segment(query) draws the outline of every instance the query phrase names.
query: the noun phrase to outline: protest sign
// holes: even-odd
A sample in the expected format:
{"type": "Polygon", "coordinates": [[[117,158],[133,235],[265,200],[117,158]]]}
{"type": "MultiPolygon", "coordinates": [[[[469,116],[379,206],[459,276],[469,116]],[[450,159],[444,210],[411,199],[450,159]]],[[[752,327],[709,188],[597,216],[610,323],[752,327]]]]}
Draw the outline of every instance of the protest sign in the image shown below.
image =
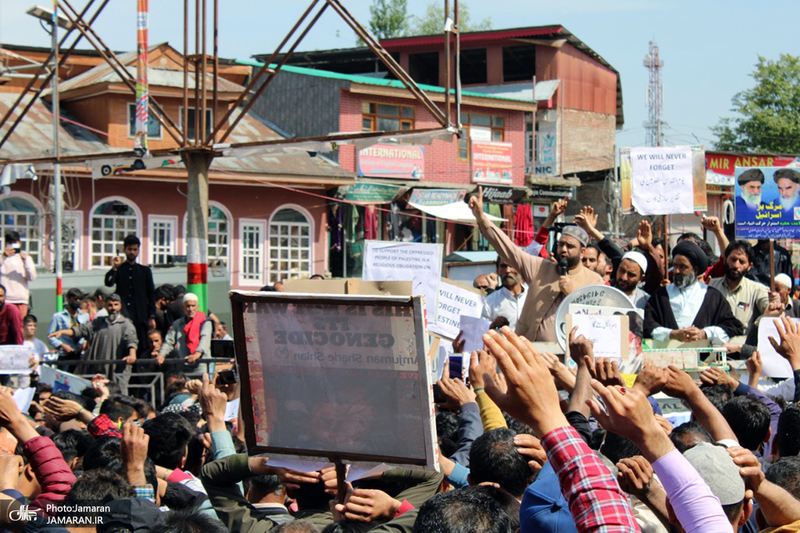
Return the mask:
{"type": "Polygon", "coordinates": [[[460,327],[463,332],[464,348],[465,353],[484,349],[484,344],[482,339],[482,335],[488,332],[491,322],[483,318],[466,316],[462,316],[460,320],[460,327]]]}
{"type": "Polygon", "coordinates": [[[735,230],[737,238],[753,239],[800,238],[800,169],[783,167],[736,167],[735,172],[735,230]]]}
{"type": "Polygon", "coordinates": [[[683,147],[623,148],[619,151],[620,161],[620,177],[622,210],[624,214],[638,213],[651,215],[686,214],[707,210],[707,190],[705,178],[705,154],[702,146],[685,146],[683,147]]]}
{"type": "Polygon", "coordinates": [[[91,381],[67,372],[56,369],[47,365],[39,365],[39,382],[52,386],[54,391],[67,390],[76,394],[80,394],[83,389],[87,387],[92,388],[91,381]]]}
{"type": "Polygon", "coordinates": [[[569,314],[567,318],[567,329],[571,331],[573,327],[577,327],[576,336],[582,335],[594,343],[593,351],[595,357],[604,357],[627,361],[629,354],[628,324],[629,318],[625,315],[579,314],[569,314]]]}
{"type": "Polygon", "coordinates": [[[461,329],[461,316],[480,317],[483,309],[484,299],[480,292],[470,287],[442,278],[439,284],[438,301],[436,317],[436,322],[429,323],[429,331],[451,340],[455,339],[461,329]]]}
{"type": "Polygon", "coordinates": [[[694,212],[691,146],[675,147],[631,148],[631,162],[632,204],[641,215],[687,214],[694,212]]]}
{"type": "MultiPolygon", "coordinates": [[[[765,376],[772,378],[794,378],[793,369],[786,359],[776,352],[769,341],[769,337],[775,338],[776,342],[780,343],[780,338],[774,318],[765,317],[760,320],[758,328],[758,350],[761,356],[763,367],[762,371],[765,376]]],[[[796,319],[791,319],[796,325],[800,320],[796,319]]]]}
{"type": "Polygon", "coordinates": [[[231,296],[237,360],[242,377],[241,411],[248,445],[271,456],[308,460],[344,461],[366,464],[391,464],[430,469],[437,469],[430,371],[423,321],[424,306],[421,296],[399,297],[345,295],[310,295],[232,291],[231,296]]]}
{"type": "Polygon", "coordinates": [[[0,348],[0,374],[29,374],[31,370],[30,365],[30,360],[33,353],[30,347],[19,345],[2,345],[0,348]]]}
{"type": "Polygon", "coordinates": [[[362,278],[366,281],[413,281],[412,294],[424,296],[428,314],[427,319],[429,324],[437,324],[437,316],[438,286],[442,268],[443,245],[439,244],[405,243],[376,241],[366,241],[365,246],[362,278]]]}

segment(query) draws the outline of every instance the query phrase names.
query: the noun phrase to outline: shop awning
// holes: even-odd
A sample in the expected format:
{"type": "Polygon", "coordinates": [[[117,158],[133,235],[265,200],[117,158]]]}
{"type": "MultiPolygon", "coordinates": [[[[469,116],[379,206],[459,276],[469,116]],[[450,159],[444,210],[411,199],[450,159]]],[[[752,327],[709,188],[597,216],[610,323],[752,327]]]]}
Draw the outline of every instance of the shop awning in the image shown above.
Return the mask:
{"type": "MultiPolygon", "coordinates": [[[[440,219],[456,222],[465,223],[476,223],[476,219],[473,215],[471,210],[465,202],[461,201],[438,206],[427,206],[408,202],[408,206],[426,213],[440,219]]],[[[486,215],[491,221],[496,222],[505,221],[505,219],[494,216],[487,213],[486,215]]]]}

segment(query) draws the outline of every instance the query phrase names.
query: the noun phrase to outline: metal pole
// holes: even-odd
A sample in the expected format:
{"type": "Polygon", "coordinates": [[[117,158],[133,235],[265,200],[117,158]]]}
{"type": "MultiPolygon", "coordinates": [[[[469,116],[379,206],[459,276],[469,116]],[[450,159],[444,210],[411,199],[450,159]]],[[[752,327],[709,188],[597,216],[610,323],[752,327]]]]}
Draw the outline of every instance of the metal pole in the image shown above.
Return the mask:
{"type": "Polygon", "coordinates": [[[59,140],[60,106],[58,90],[58,63],[57,18],[58,14],[57,7],[57,0],[53,0],[53,11],[51,26],[51,35],[52,39],[54,72],[52,78],[53,126],[53,143],[55,162],[53,168],[54,192],[55,197],[54,232],[54,257],[56,281],[56,308],[59,312],[63,310],[62,285],[63,270],[62,243],[63,195],[62,191],[60,165],[58,161],[60,151],[59,140]]]}
{"type": "Polygon", "coordinates": [[[208,217],[209,169],[214,156],[213,151],[198,149],[191,149],[180,152],[182,159],[186,167],[188,176],[187,197],[187,291],[197,295],[199,309],[208,312],[207,283],[208,261],[207,254],[208,246],[207,237],[208,217]]]}
{"type": "Polygon", "coordinates": [[[445,27],[444,32],[445,46],[446,68],[445,95],[445,116],[449,127],[452,122],[451,117],[450,96],[452,75],[451,70],[451,48],[450,50],[451,33],[447,21],[450,15],[450,5],[449,0],[445,0],[444,7],[444,11],[445,27]]]}

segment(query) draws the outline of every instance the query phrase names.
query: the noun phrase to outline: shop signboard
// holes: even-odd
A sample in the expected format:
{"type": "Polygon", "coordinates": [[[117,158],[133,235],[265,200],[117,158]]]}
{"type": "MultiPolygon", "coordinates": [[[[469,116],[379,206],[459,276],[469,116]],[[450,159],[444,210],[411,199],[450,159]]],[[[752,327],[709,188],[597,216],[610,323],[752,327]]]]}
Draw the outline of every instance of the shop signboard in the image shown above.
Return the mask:
{"type": "Polygon", "coordinates": [[[393,178],[407,180],[419,180],[424,178],[424,147],[413,145],[376,144],[358,151],[358,172],[359,176],[372,177],[393,178]]]}

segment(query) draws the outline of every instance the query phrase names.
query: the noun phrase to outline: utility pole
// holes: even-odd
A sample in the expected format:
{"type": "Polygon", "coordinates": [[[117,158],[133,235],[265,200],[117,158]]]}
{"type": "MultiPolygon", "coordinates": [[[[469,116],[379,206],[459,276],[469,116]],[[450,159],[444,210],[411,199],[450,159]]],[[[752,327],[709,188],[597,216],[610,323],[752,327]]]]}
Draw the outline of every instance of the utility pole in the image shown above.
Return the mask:
{"type": "Polygon", "coordinates": [[[187,291],[196,294],[198,298],[198,308],[206,312],[208,308],[207,287],[208,259],[207,255],[208,245],[207,240],[208,212],[209,174],[210,165],[214,158],[213,150],[200,148],[190,148],[180,152],[188,174],[187,204],[187,291]]]}
{"type": "Polygon", "coordinates": [[[63,287],[62,283],[63,271],[62,232],[63,208],[63,198],[59,158],[60,151],[59,140],[60,105],[58,89],[58,42],[57,37],[58,21],[57,0],[53,0],[53,8],[51,28],[51,34],[53,53],[52,97],[53,107],[53,117],[54,161],[53,172],[55,204],[54,227],[54,258],[56,281],[56,310],[60,312],[63,308],[63,287]]]}

